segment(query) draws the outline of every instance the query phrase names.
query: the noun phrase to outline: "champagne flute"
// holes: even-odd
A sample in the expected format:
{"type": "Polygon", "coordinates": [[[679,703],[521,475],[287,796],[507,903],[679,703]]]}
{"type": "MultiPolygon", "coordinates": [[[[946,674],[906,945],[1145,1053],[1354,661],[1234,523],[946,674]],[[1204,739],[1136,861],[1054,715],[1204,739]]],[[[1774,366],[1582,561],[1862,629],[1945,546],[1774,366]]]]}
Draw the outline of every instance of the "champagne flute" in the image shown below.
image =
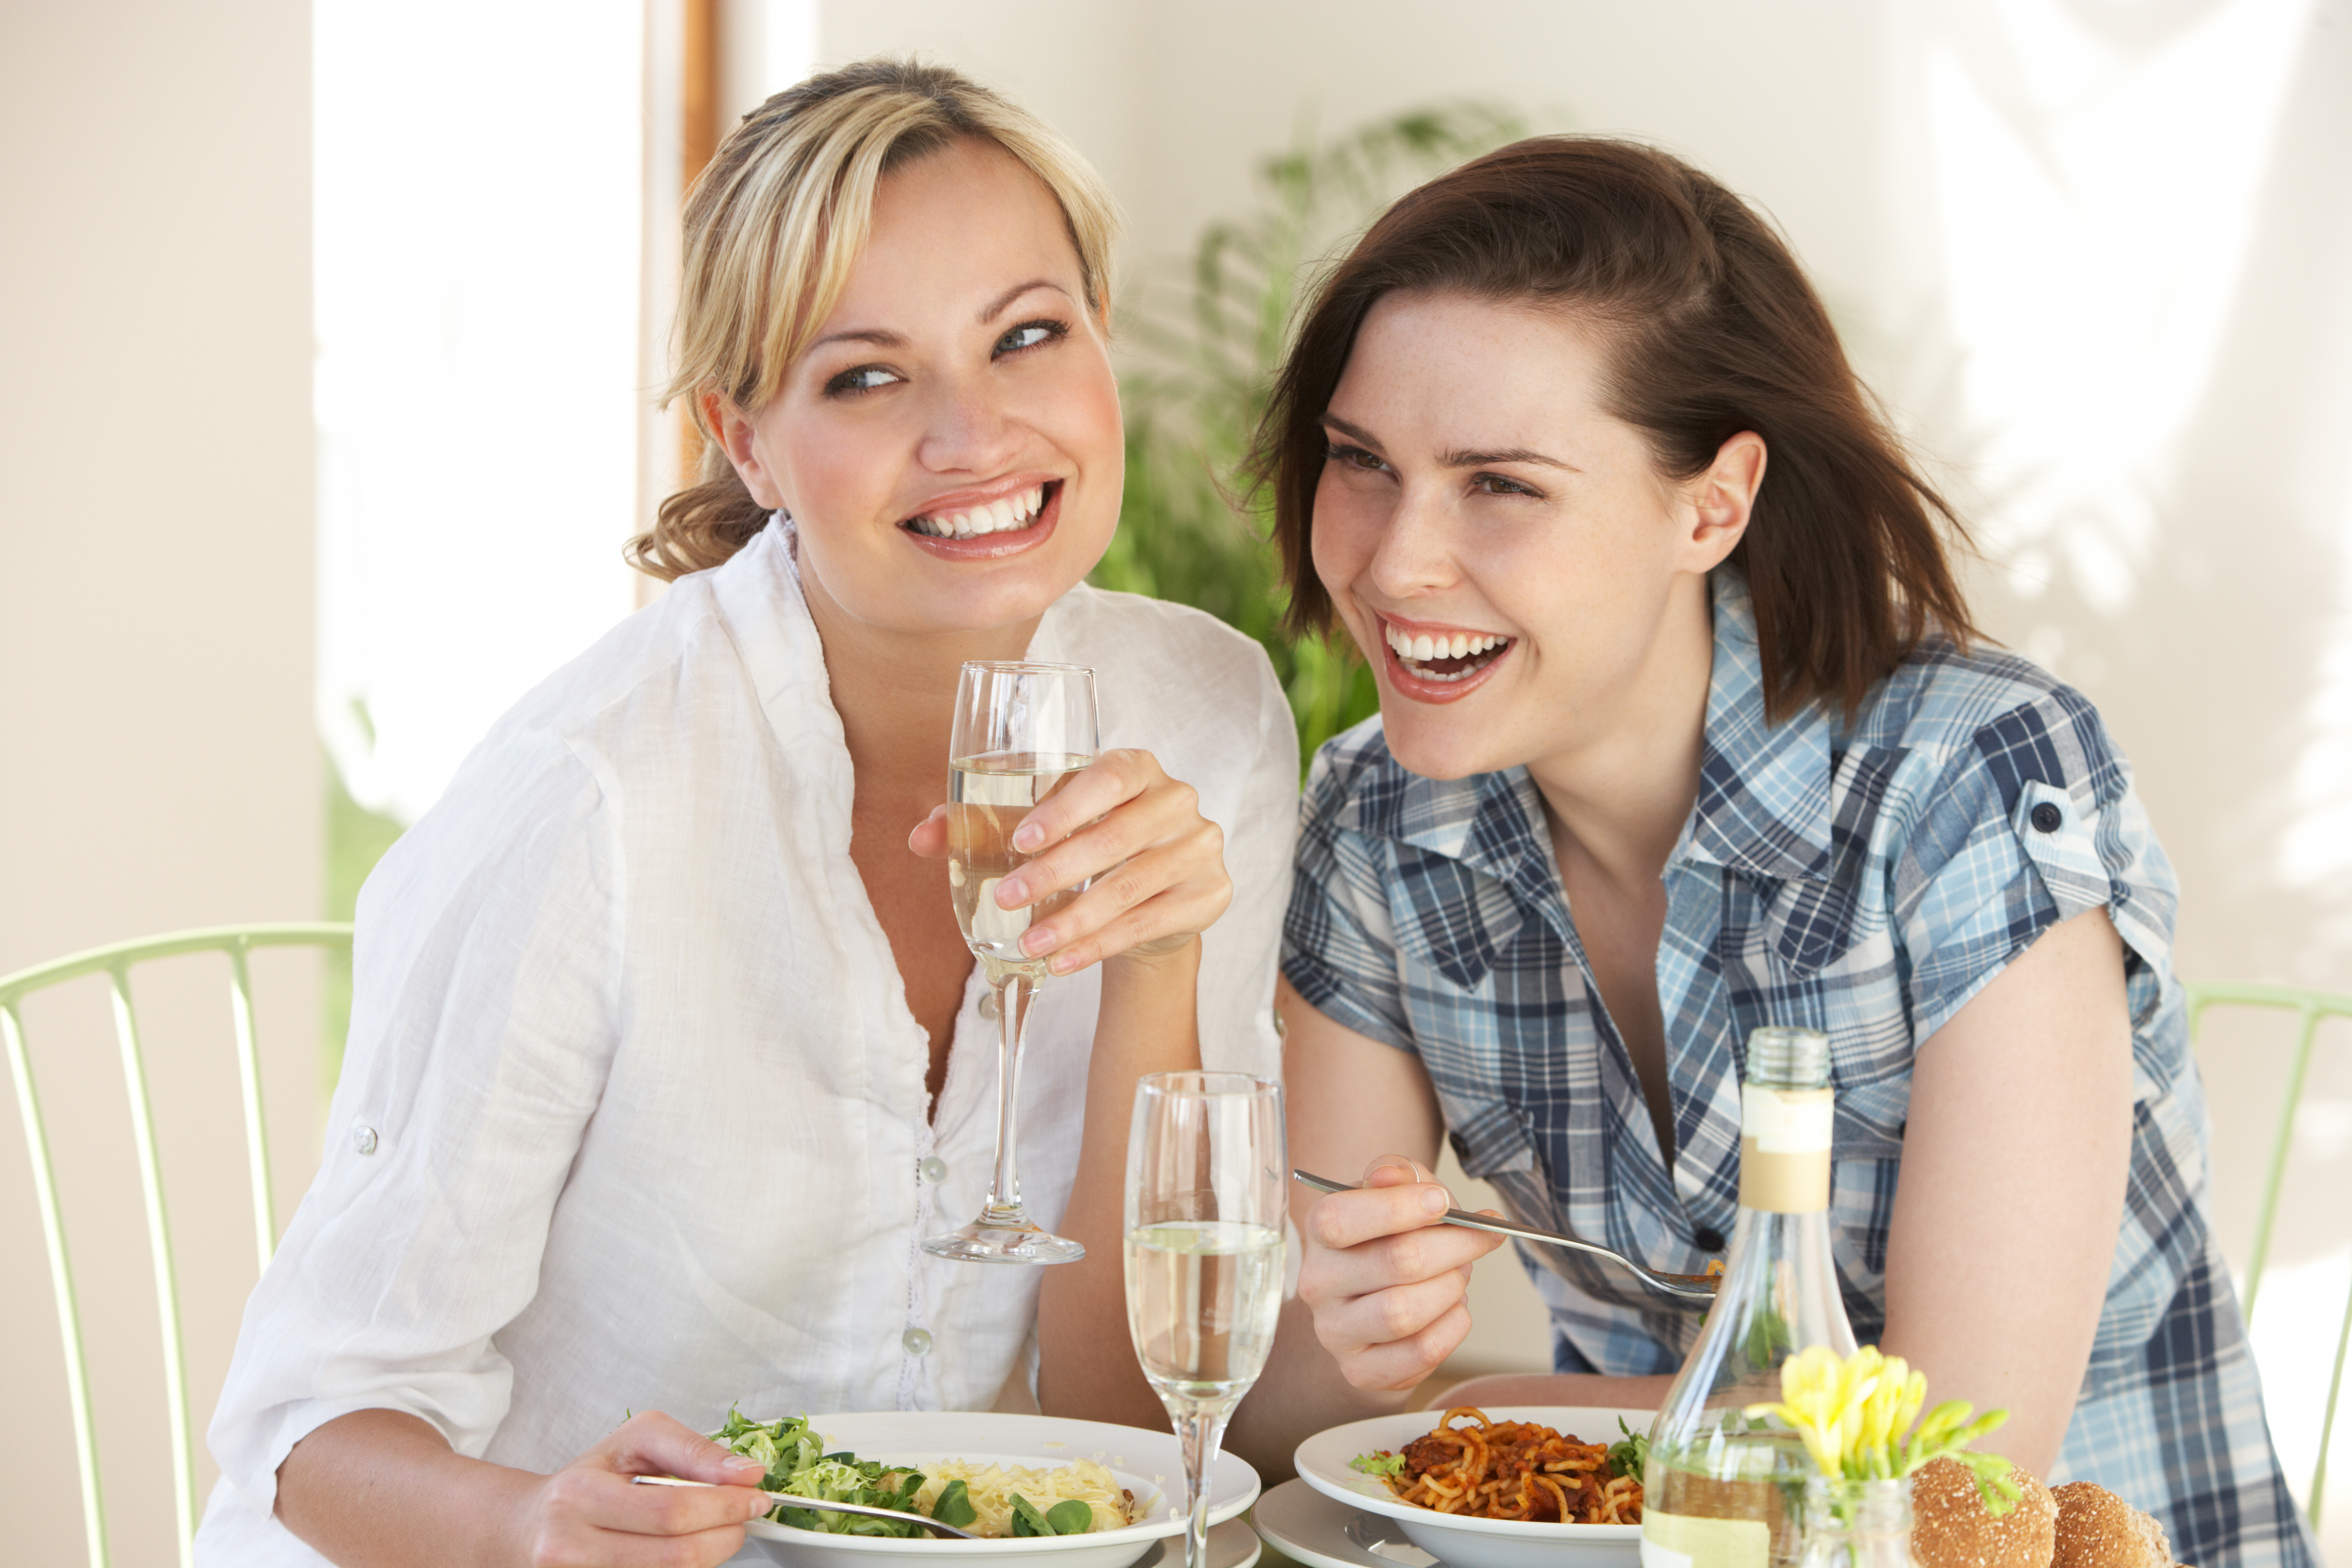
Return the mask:
{"type": "Polygon", "coordinates": [[[1236,1073],[1180,1072],[1145,1076],[1139,1082],[1129,1136],[1125,1215],[1126,1289],[1131,1337],[1145,1373],[1167,1408],[1182,1447],[1191,1510],[1185,1568],[1207,1565],[1208,1479],[1229,1416],[1262,1371],[1274,1338],[1283,1294],[1287,1162],[1281,1088],[1270,1080],[1236,1073]]]}
{"type": "Polygon", "coordinates": [[[1017,910],[1000,909],[995,896],[1002,879],[1033,858],[1013,847],[1013,835],[1025,816],[1093,761],[1098,746],[1093,672],[1085,667],[1025,662],[967,662],[961,668],[950,738],[949,876],[958,922],[993,991],[1000,1033],[999,1105],[996,1159],[990,1192],[979,1218],[957,1231],[922,1242],[928,1254],[965,1261],[1025,1264],[1063,1263],[1084,1258],[1083,1245],[1049,1233],[1030,1219],[1022,1203],[1016,1164],[1019,1068],[1027,1025],[1039,989],[1049,974],[1045,959],[1023,953],[1019,942],[1033,923],[1054,913],[1086,888],[1085,880],[1017,910]]]}

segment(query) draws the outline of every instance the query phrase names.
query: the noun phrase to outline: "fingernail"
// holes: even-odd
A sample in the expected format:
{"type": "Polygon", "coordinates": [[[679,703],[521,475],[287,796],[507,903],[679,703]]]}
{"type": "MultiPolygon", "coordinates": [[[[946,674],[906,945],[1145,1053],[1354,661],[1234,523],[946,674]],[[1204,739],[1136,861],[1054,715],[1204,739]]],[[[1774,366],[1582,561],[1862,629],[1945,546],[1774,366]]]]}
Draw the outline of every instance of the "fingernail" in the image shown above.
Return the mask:
{"type": "Polygon", "coordinates": [[[1001,908],[1011,909],[1018,907],[1026,898],[1026,888],[1018,877],[1007,877],[1000,881],[996,894],[1001,908]]]}
{"type": "Polygon", "coordinates": [[[1045,842],[1045,829],[1034,823],[1024,823],[1014,831],[1012,842],[1015,848],[1024,852],[1034,851],[1045,842]]]}
{"type": "Polygon", "coordinates": [[[1052,974],[1062,975],[1070,973],[1076,965],[1076,960],[1074,954],[1066,953],[1057,953],[1047,960],[1047,969],[1052,974]]]}
{"type": "Polygon", "coordinates": [[[1051,926],[1033,926],[1021,936],[1019,945],[1024,953],[1034,957],[1055,944],[1055,934],[1051,926]]]}
{"type": "Polygon", "coordinates": [[[1433,1215],[1444,1214],[1450,1205],[1448,1195],[1442,1188],[1433,1186],[1425,1189],[1422,1196],[1422,1205],[1426,1212],[1433,1215]]]}
{"type": "Polygon", "coordinates": [[[735,1455],[724,1460],[724,1468],[739,1470],[766,1472],[763,1461],[750,1456],[735,1455]]]}

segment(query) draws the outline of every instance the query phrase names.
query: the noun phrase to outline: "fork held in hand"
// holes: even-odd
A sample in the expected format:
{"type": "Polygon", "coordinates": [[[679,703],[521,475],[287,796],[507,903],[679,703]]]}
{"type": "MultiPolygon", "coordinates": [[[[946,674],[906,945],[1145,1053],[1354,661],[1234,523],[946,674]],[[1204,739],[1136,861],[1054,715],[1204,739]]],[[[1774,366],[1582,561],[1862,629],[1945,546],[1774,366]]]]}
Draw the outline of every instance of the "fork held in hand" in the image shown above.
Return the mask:
{"type": "MultiPolygon", "coordinates": [[[[940,1536],[966,1540],[982,1539],[973,1533],[915,1513],[868,1505],[820,1500],[763,1490],[761,1495],[775,1504],[803,1509],[848,1513],[910,1521],[923,1526],[940,1536]]],[[[634,1484],[676,1487],[709,1487],[716,1484],[677,1478],[644,1476],[632,1477],[634,1484]]]]}
{"type": "MultiPolygon", "coordinates": [[[[1442,1216],[1443,1223],[1581,1251],[1616,1262],[1659,1292],[1687,1300],[1712,1301],[1719,1283],[1719,1276],[1676,1274],[1653,1270],[1608,1247],[1570,1236],[1451,1207],[1442,1216]]],[[[1293,1169],[1294,1178],[1317,1191],[1328,1194],[1357,1190],[1350,1185],[1300,1169],[1293,1169]]]]}

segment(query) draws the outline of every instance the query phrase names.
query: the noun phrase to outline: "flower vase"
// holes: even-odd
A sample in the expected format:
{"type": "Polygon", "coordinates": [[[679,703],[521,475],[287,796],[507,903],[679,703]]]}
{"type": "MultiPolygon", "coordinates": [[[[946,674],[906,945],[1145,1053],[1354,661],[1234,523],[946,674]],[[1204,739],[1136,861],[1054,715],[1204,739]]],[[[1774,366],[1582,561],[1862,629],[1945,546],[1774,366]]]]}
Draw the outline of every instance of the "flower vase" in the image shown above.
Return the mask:
{"type": "Polygon", "coordinates": [[[1913,1510],[1909,1479],[1835,1480],[1817,1476],[1808,1479],[1805,1486],[1802,1568],[1916,1568],[1911,1549],[1913,1510]]]}

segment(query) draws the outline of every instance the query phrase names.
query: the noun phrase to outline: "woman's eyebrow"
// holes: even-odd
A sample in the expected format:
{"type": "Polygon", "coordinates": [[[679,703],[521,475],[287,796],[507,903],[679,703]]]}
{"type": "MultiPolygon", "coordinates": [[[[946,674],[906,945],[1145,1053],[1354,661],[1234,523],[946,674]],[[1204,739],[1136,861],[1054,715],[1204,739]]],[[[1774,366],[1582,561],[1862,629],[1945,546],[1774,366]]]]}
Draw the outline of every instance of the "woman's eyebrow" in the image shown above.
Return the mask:
{"type": "Polygon", "coordinates": [[[1042,288],[1050,289],[1067,297],[1067,290],[1049,279],[1040,278],[1017,284],[996,299],[975,318],[980,323],[986,324],[1001,315],[1027,292],[1042,288]]]}
{"type": "Polygon", "coordinates": [[[1440,464],[1447,468],[1473,468],[1496,464],[1519,463],[1538,465],[1577,473],[1583,471],[1570,463],[1532,449],[1515,447],[1491,450],[1454,450],[1441,456],[1440,464]]]}
{"type": "Polygon", "coordinates": [[[1319,423],[1375,451],[1381,448],[1380,441],[1370,433],[1327,411],[1319,417],[1319,423]]]}

